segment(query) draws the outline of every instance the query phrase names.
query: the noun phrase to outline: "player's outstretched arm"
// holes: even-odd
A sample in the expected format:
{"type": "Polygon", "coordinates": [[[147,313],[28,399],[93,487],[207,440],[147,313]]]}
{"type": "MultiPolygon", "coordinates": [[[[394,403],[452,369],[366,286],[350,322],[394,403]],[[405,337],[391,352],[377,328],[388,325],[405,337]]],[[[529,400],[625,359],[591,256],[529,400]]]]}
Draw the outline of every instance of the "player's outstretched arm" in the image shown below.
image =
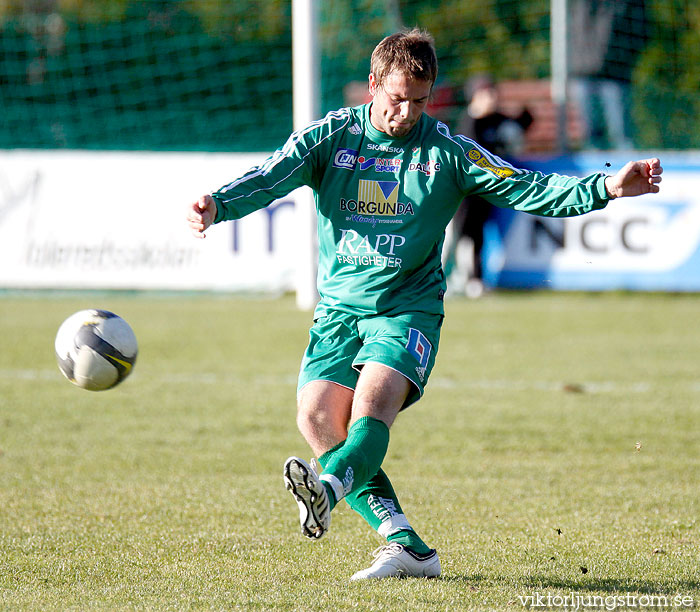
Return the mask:
{"type": "Polygon", "coordinates": [[[619,197],[636,196],[648,193],[658,193],[663,169],[658,158],[649,159],[629,162],[614,175],[606,178],[605,185],[609,195],[614,198],[619,197]]]}
{"type": "Polygon", "coordinates": [[[217,213],[217,208],[216,203],[211,195],[204,195],[198,199],[198,201],[191,205],[187,214],[187,222],[193,234],[198,238],[205,238],[205,232],[209,226],[213,223],[217,213]]]}

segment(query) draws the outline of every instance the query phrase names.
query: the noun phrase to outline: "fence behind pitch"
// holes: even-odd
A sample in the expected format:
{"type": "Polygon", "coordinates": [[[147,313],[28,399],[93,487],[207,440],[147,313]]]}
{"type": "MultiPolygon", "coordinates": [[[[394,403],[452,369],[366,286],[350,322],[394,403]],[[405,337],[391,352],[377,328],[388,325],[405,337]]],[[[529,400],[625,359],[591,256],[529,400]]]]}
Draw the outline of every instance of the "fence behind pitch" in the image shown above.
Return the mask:
{"type": "MultiPolygon", "coordinates": [[[[30,3],[9,0],[0,4],[0,148],[53,148],[155,150],[267,151],[277,147],[291,130],[291,3],[287,0],[225,2],[214,0],[168,2],[161,0],[98,0],[88,3],[69,1],[30,3]]],[[[463,83],[474,72],[489,72],[500,81],[538,83],[549,78],[549,0],[487,0],[478,3],[450,0],[428,3],[417,0],[376,2],[369,0],[328,0],[319,3],[323,100],[323,111],[349,102],[347,83],[366,81],[371,50],[381,37],[401,26],[421,25],[435,34],[442,71],[432,111],[450,123],[464,106],[463,83]]],[[[639,148],[700,148],[700,74],[695,68],[700,58],[700,4],[691,0],[626,0],[596,3],[602,9],[583,41],[591,46],[584,52],[572,49],[572,70],[584,70],[580,60],[602,60],[598,75],[622,82],[628,92],[626,110],[633,145],[639,148]]],[[[573,44],[577,26],[592,3],[581,0],[568,0],[573,44]]],[[[547,99],[517,99],[537,106],[541,123],[547,120],[547,99]]],[[[595,133],[594,147],[610,147],[608,133],[595,133]]],[[[541,151],[554,144],[551,137],[532,146],[541,151]]],[[[576,140],[577,132],[572,131],[573,146],[588,146],[576,140]]]]}

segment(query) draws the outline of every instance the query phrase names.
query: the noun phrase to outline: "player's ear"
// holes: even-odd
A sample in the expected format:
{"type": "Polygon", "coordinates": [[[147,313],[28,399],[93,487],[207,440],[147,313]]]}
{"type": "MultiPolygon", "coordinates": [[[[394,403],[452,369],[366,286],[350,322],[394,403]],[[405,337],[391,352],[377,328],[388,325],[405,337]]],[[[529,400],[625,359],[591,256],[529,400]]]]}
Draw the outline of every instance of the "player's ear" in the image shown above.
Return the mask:
{"type": "Polygon", "coordinates": [[[376,93],[378,85],[377,86],[377,81],[374,74],[370,72],[369,77],[369,92],[371,96],[374,96],[376,93]]]}

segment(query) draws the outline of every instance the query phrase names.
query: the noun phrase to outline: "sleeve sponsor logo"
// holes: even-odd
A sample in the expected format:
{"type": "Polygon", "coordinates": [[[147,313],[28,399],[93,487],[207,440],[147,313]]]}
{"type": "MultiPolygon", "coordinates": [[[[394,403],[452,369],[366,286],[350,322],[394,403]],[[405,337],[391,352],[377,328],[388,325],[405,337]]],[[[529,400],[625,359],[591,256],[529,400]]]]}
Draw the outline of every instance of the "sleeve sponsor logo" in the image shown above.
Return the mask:
{"type": "Polygon", "coordinates": [[[358,160],[358,151],[347,148],[339,148],[336,152],[332,166],[332,167],[353,170],[355,167],[358,160]]]}
{"type": "Polygon", "coordinates": [[[504,166],[497,166],[487,159],[479,150],[473,148],[468,151],[468,158],[478,166],[493,173],[500,178],[506,178],[511,176],[515,173],[514,169],[504,166]]]}

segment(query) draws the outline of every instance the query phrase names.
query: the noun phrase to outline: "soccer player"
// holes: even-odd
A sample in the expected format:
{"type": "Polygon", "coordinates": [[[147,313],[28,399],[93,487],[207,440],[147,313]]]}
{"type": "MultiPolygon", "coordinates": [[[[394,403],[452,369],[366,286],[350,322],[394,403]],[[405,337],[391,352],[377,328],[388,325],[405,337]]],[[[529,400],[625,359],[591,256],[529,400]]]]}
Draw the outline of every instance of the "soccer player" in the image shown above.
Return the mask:
{"type": "Polygon", "coordinates": [[[353,580],[399,576],[434,577],[441,573],[438,556],[413,529],[382,466],[389,442],[389,429],[399,413],[422,397],[438,351],[446,285],[440,258],[445,228],[465,195],[479,195],[495,205],[542,216],[566,217],[604,208],[612,198],[658,192],[662,169],[658,158],[628,163],[612,177],[597,173],[581,179],[517,169],[465,137],[452,135],[445,125],[424,113],[438,70],[433,41],[429,34],[416,29],[391,35],[380,42],[372,54],[369,80],[370,104],[341,109],[295,133],[266,161],[191,205],[186,218],[195,236],[202,237],[211,224],[242,217],[305,185],[313,188],[318,216],[319,257],[318,286],[320,297],[299,375],[297,425],[317,458],[321,470],[295,456],[286,460],[283,472],[285,484],[298,504],[303,535],[315,540],[329,531],[332,510],[343,499],[389,543],[377,552],[371,566],[351,576],[353,580]]]}

